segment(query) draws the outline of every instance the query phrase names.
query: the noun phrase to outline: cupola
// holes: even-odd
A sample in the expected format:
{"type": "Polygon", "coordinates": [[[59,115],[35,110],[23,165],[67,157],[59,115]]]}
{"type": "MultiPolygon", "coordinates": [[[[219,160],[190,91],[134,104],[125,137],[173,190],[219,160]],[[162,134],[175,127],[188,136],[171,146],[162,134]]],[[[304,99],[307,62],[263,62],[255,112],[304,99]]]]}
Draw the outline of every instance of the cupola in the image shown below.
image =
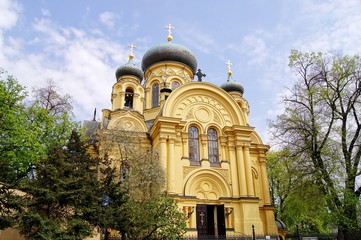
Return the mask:
{"type": "Polygon", "coordinates": [[[241,94],[241,96],[243,95],[244,91],[244,90],[243,86],[235,81],[232,76],[231,65],[232,65],[230,61],[229,60],[225,63],[228,65],[228,77],[227,82],[221,85],[220,87],[227,92],[237,92],[241,94]]]}
{"type": "Polygon", "coordinates": [[[181,63],[187,65],[191,69],[194,74],[197,69],[197,61],[193,53],[187,48],[181,45],[177,44],[171,42],[173,38],[172,39],[171,32],[173,28],[170,24],[167,26],[169,34],[167,38],[168,42],[156,46],[149,49],[144,55],[142,61],[141,67],[144,72],[151,66],[156,63],[163,62],[167,62],[172,61],[181,63]]]}
{"type": "Polygon", "coordinates": [[[132,43],[129,47],[130,47],[130,51],[128,63],[119,67],[116,71],[116,73],[115,73],[117,81],[120,77],[128,75],[134,76],[138,78],[140,82],[142,81],[143,77],[143,72],[140,68],[136,67],[133,61],[134,55],[133,56],[133,51],[135,47],[132,43]]]}

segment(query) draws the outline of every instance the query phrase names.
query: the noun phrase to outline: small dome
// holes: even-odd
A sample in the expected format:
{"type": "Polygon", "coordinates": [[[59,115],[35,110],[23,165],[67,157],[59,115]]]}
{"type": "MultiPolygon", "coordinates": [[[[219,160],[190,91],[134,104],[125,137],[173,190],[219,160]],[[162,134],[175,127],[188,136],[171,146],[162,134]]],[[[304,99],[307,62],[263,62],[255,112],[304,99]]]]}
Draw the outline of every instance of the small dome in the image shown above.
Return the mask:
{"type": "Polygon", "coordinates": [[[116,74],[116,79],[118,80],[120,76],[129,75],[136,76],[140,81],[141,82],[143,78],[143,72],[140,68],[136,67],[134,63],[132,58],[130,58],[127,64],[120,66],[116,71],[115,76],[116,74]]]}
{"type": "Polygon", "coordinates": [[[240,92],[242,96],[244,92],[244,89],[242,85],[234,81],[231,75],[232,74],[229,74],[227,82],[221,85],[220,87],[227,92],[240,92]]]}
{"type": "Polygon", "coordinates": [[[156,63],[166,61],[173,61],[180,62],[190,67],[193,73],[195,73],[197,68],[197,61],[195,57],[191,51],[185,47],[181,45],[172,43],[173,42],[166,42],[168,43],[161,44],[150,49],[144,54],[142,61],[142,69],[144,72],[147,68],[156,63]]]}

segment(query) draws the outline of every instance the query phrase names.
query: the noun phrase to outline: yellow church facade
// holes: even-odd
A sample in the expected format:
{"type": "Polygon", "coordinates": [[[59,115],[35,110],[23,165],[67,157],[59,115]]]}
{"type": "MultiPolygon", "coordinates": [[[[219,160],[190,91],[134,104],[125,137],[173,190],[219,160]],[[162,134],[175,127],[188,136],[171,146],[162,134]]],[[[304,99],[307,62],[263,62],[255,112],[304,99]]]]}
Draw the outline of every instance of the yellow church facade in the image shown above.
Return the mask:
{"type": "Polygon", "coordinates": [[[136,132],[140,137],[142,144],[158,154],[166,173],[166,192],[176,200],[179,208],[187,218],[187,235],[198,236],[251,235],[253,228],[258,234],[275,235],[278,231],[271,202],[266,167],[266,156],[269,146],[265,145],[249,121],[249,108],[247,100],[243,98],[243,87],[233,80],[229,61],[228,65],[228,78],[221,87],[203,81],[204,75],[197,68],[196,58],[188,48],[172,42],[172,38],[169,33],[167,42],[149,49],[143,56],[141,69],[133,64],[133,48],[132,44],[128,63],[118,68],[116,72],[116,80],[111,92],[111,109],[103,109],[101,127],[98,133],[116,131],[136,132]]]}

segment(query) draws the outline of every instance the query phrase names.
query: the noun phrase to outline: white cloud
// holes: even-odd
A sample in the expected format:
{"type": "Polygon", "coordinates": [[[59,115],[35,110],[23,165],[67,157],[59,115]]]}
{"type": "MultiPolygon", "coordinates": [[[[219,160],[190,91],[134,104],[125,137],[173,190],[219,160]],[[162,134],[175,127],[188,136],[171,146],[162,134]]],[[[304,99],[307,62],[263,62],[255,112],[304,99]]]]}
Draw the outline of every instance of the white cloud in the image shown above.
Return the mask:
{"type": "Polygon", "coordinates": [[[269,52],[268,48],[267,43],[264,38],[253,35],[248,35],[243,38],[241,43],[242,49],[241,51],[245,54],[246,54],[249,60],[249,64],[263,65],[268,59],[269,57],[269,52]]]}
{"type": "MultiPolygon", "coordinates": [[[[29,91],[34,86],[38,87],[45,83],[46,79],[51,79],[57,83],[64,93],[68,93],[73,96],[74,112],[78,120],[91,119],[94,108],[98,108],[98,113],[104,108],[111,108],[110,99],[111,88],[115,81],[115,71],[118,66],[126,63],[128,54],[127,45],[123,46],[108,39],[104,38],[102,34],[95,34],[92,32],[72,27],[66,28],[55,23],[47,19],[36,19],[33,25],[33,29],[36,35],[30,41],[26,42],[26,39],[16,39],[9,36],[5,45],[0,45],[0,60],[1,66],[18,79],[20,83],[28,87],[29,91]],[[24,52],[24,46],[27,44],[33,48],[32,52],[24,52]]],[[[16,22],[15,20],[10,24],[6,25],[8,29],[15,26],[16,22]]],[[[13,9],[9,5],[8,9],[13,9]]],[[[17,16],[12,19],[17,19],[17,16]]]]}
{"type": "Polygon", "coordinates": [[[257,104],[251,106],[251,112],[252,124],[256,126],[263,138],[266,142],[270,141],[271,133],[264,131],[267,119],[274,119],[279,114],[283,112],[283,107],[280,103],[280,98],[289,92],[285,87],[290,87],[294,84],[296,77],[291,71],[287,64],[291,48],[303,51],[341,51],[350,54],[361,54],[361,15],[358,13],[361,8],[361,1],[355,0],[346,1],[340,0],[317,1],[309,0],[301,0],[295,2],[284,1],[285,5],[284,8],[293,7],[298,10],[293,13],[291,11],[286,13],[278,24],[272,28],[257,29],[247,33],[239,42],[229,43],[228,48],[236,52],[241,56],[244,56],[249,66],[259,72],[252,75],[252,80],[258,83],[257,93],[249,96],[249,101],[257,104]],[[260,95],[269,102],[264,104],[258,99],[260,95]],[[291,15],[298,13],[293,17],[291,15]]]}
{"type": "Polygon", "coordinates": [[[192,49],[196,49],[204,53],[208,53],[213,52],[213,54],[216,53],[217,49],[216,44],[212,37],[213,36],[211,36],[207,34],[196,26],[192,25],[193,26],[179,26],[179,30],[177,30],[177,35],[184,41],[186,46],[192,49]]]}
{"type": "Polygon", "coordinates": [[[305,51],[332,51],[336,50],[346,52],[352,54],[361,53],[361,16],[359,12],[361,8],[361,1],[355,0],[344,1],[342,0],[330,0],[321,2],[309,1],[302,1],[302,5],[301,11],[303,15],[302,22],[299,22],[300,25],[308,26],[305,31],[309,34],[295,42],[296,48],[305,51]]]}
{"type": "Polygon", "coordinates": [[[0,3],[0,31],[3,30],[7,30],[15,26],[18,20],[18,15],[21,11],[21,7],[20,6],[16,1],[8,0],[1,0],[0,3]]]}
{"type": "Polygon", "coordinates": [[[41,9],[41,12],[43,16],[50,17],[51,15],[50,11],[46,9],[41,9]]]}
{"type": "Polygon", "coordinates": [[[107,27],[112,28],[114,27],[115,23],[115,14],[111,12],[104,12],[99,15],[99,21],[107,26],[107,27]]]}
{"type": "Polygon", "coordinates": [[[44,38],[47,44],[52,45],[59,45],[63,46],[65,45],[67,40],[65,35],[64,37],[64,31],[59,30],[60,27],[55,25],[50,20],[44,19],[37,19],[33,27],[34,27],[34,30],[47,36],[47,38],[44,38]]]}

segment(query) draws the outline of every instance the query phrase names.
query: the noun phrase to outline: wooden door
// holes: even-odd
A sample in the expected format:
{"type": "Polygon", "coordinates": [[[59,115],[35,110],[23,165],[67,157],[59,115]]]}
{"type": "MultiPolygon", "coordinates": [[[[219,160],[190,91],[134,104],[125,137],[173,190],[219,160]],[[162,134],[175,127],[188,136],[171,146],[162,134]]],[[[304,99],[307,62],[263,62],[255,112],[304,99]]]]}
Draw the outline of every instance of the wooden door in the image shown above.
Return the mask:
{"type": "Polygon", "coordinates": [[[225,239],[226,234],[225,219],[224,205],[217,205],[217,218],[218,236],[221,238],[225,239]]]}
{"type": "Polygon", "coordinates": [[[196,220],[198,237],[200,240],[203,236],[203,238],[209,235],[208,233],[208,229],[207,212],[207,205],[203,204],[197,204],[196,207],[196,220]]]}

